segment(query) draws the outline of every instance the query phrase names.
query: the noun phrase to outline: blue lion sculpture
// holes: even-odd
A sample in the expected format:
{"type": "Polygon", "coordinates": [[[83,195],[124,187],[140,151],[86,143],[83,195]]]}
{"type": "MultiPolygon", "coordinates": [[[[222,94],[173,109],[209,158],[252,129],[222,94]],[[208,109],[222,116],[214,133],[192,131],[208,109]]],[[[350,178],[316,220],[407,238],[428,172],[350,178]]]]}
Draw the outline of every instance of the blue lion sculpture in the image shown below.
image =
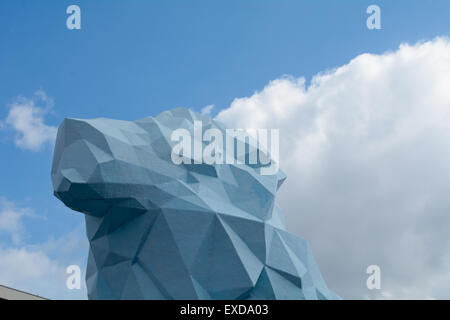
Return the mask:
{"type": "Polygon", "coordinates": [[[176,128],[183,128],[194,135],[194,121],[201,121],[203,129],[214,128],[226,135],[225,127],[216,121],[187,109],[178,108],[133,122],[100,118],[87,120],[65,119],[58,131],[52,169],[52,180],[55,196],[71,209],[85,214],[87,234],[90,245],[86,278],[89,299],[334,299],[338,297],[327,288],[305,240],[286,231],[281,211],[275,201],[275,195],[286,176],[280,171],[271,175],[261,175],[263,165],[187,163],[176,164],[171,160],[175,143],[170,136],[176,128]]]}

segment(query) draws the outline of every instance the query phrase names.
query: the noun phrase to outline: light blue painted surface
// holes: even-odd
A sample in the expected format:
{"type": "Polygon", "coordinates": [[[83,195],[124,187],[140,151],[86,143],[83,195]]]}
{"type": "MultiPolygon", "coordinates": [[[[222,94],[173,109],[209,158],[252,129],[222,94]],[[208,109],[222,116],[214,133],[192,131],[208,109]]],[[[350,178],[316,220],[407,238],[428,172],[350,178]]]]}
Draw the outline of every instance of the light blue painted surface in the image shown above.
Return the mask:
{"type": "Polygon", "coordinates": [[[90,247],[86,277],[89,299],[331,299],[339,298],[326,287],[306,241],[285,231],[281,209],[275,204],[275,195],[286,176],[280,171],[274,175],[260,175],[261,165],[229,164],[174,164],[171,159],[172,148],[177,143],[169,140],[173,130],[183,127],[193,134],[193,121],[202,121],[203,129],[217,128],[225,135],[225,129],[220,123],[186,109],[179,108],[164,112],[154,118],[150,117],[133,122],[105,119],[80,120],[66,119],[59,128],[52,170],[52,180],[56,196],[72,209],[86,214],[86,224],[90,247]]]}

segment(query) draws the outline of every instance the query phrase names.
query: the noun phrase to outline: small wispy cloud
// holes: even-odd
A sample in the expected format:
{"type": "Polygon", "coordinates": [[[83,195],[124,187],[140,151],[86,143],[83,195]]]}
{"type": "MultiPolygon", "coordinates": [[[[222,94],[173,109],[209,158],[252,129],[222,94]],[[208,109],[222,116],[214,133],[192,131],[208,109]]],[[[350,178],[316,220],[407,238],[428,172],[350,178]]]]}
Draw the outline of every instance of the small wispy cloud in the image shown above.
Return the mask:
{"type": "Polygon", "coordinates": [[[21,96],[17,98],[9,105],[10,109],[8,115],[0,128],[13,130],[16,134],[14,140],[17,147],[33,151],[38,151],[45,143],[53,143],[56,137],[57,127],[46,125],[44,121],[46,114],[48,114],[53,106],[53,100],[47,96],[43,90],[38,90],[31,99],[21,96]]]}
{"type": "Polygon", "coordinates": [[[31,217],[35,216],[32,209],[25,207],[18,207],[13,203],[0,196],[0,235],[5,235],[10,238],[13,243],[17,245],[22,242],[22,238],[24,231],[24,227],[22,221],[25,216],[31,217]]]}
{"type": "Polygon", "coordinates": [[[201,114],[209,116],[211,115],[211,111],[214,109],[215,105],[213,104],[205,106],[201,110],[201,114]]]}

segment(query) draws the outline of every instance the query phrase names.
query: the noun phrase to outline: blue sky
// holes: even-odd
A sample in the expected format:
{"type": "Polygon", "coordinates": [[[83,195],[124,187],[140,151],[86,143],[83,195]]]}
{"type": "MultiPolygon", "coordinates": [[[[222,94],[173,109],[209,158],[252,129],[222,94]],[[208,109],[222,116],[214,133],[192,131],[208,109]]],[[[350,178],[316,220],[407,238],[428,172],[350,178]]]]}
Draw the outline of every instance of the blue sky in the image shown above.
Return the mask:
{"type": "MultiPolygon", "coordinates": [[[[158,113],[168,108],[183,106],[199,111],[207,105],[214,104],[213,115],[230,106],[235,98],[251,96],[255,92],[263,89],[269,82],[286,74],[295,77],[304,77],[309,81],[313,75],[345,64],[355,57],[366,52],[377,54],[396,50],[402,42],[411,43],[449,35],[450,2],[446,0],[402,1],[365,1],[359,0],[337,1],[264,0],[230,1],[123,1],[102,0],[94,1],[33,1],[5,0],[0,2],[0,120],[4,122],[19,95],[31,99],[36,91],[41,90],[54,101],[47,104],[46,126],[58,126],[65,117],[85,118],[104,117],[133,120],[158,113]],[[82,17],[82,30],[68,30],[66,26],[66,8],[72,4],[80,5],[82,17]],[[366,25],[366,9],[372,3],[381,7],[382,30],[367,30],[366,25]]],[[[37,151],[19,147],[14,143],[15,131],[4,124],[0,133],[0,168],[1,173],[0,196],[16,208],[26,208],[33,213],[20,218],[23,228],[21,242],[14,243],[7,233],[0,233],[0,248],[16,248],[45,243],[52,239],[60,239],[83,224],[83,216],[64,207],[52,194],[50,175],[53,145],[46,143],[37,151]]],[[[65,253],[73,261],[79,251],[65,253]]],[[[45,109],[45,103],[41,101],[35,104],[45,109]]]]}

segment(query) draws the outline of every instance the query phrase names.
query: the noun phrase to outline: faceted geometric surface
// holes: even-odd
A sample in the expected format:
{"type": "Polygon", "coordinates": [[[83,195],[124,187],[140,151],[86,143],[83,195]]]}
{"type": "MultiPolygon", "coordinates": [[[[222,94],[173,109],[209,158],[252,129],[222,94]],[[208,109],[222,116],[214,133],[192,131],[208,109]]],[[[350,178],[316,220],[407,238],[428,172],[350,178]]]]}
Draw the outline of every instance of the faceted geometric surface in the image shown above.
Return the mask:
{"type": "Polygon", "coordinates": [[[174,164],[171,159],[172,147],[177,143],[170,140],[173,129],[184,128],[193,134],[193,120],[202,121],[203,129],[216,128],[226,135],[224,127],[214,120],[186,109],[179,108],[133,122],[105,119],[78,120],[66,119],[59,127],[52,169],[52,179],[55,196],[71,209],[85,213],[87,233],[90,245],[86,278],[89,299],[333,299],[338,297],[327,288],[305,240],[286,231],[281,210],[275,202],[276,192],[286,177],[281,171],[274,175],[261,175],[261,165],[229,164],[174,164]]]}

